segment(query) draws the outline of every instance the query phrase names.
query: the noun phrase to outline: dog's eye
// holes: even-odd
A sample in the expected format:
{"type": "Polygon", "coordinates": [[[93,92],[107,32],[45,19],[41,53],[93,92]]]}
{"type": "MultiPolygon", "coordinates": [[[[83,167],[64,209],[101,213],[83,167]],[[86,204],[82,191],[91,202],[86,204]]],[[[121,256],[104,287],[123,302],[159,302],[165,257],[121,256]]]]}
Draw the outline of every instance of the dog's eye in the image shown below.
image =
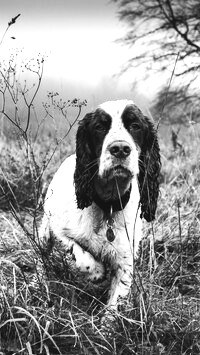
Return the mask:
{"type": "Polygon", "coordinates": [[[141,128],[139,124],[140,123],[132,122],[131,122],[129,127],[131,128],[129,129],[135,132],[137,132],[141,130],[141,128]]]}
{"type": "Polygon", "coordinates": [[[100,120],[98,123],[96,123],[95,127],[96,131],[101,132],[107,132],[109,129],[109,122],[105,119],[100,120]]]}
{"type": "Polygon", "coordinates": [[[106,126],[102,124],[98,123],[100,124],[98,124],[95,126],[96,130],[97,131],[101,132],[105,132],[106,130],[106,126]]]}

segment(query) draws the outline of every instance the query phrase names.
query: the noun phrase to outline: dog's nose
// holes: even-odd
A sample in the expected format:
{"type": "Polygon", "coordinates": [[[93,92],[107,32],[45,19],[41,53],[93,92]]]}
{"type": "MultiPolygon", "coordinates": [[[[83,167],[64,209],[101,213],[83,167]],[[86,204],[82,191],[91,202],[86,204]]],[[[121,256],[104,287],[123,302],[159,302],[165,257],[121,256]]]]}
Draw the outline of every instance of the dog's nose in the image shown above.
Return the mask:
{"type": "Polygon", "coordinates": [[[115,156],[117,158],[125,158],[129,156],[131,152],[131,149],[128,143],[124,141],[116,141],[112,143],[109,148],[111,155],[115,156]]]}

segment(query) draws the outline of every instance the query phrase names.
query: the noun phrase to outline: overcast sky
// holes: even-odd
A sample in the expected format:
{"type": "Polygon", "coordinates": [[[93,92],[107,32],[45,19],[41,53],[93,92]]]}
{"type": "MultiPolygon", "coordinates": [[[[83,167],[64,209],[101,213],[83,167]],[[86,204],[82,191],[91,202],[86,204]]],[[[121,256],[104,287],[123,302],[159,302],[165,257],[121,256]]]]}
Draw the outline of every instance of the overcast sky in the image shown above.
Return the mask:
{"type": "MultiPolygon", "coordinates": [[[[125,90],[126,97],[132,98],[131,86],[138,75],[137,69],[132,75],[128,74],[113,80],[113,75],[119,73],[121,68],[126,62],[131,55],[130,49],[116,42],[117,39],[121,38],[126,31],[126,27],[118,20],[116,3],[108,0],[13,0],[0,0],[0,41],[10,19],[20,13],[21,15],[17,20],[15,24],[10,27],[0,47],[0,56],[4,55],[8,49],[12,51],[14,47],[20,48],[24,48],[24,54],[28,57],[36,57],[39,52],[48,56],[44,69],[45,78],[56,81],[58,86],[57,90],[66,91],[65,87],[66,83],[73,84],[73,87],[77,87],[77,95],[81,95],[80,90],[86,86],[94,97],[103,95],[105,84],[112,93],[111,98],[117,97],[118,93],[125,90]],[[17,39],[10,39],[14,37],[17,39]]],[[[147,91],[142,86],[141,90],[147,91]]]]}
{"type": "Polygon", "coordinates": [[[64,70],[68,79],[79,80],[87,80],[88,83],[92,84],[103,76],[117,72],[127,57],[127,49],[113,42],[123,34],[122,26],[117,19],[116,8],[113,3],[106,0],[37,0],[0,0],[0,35],[2,35],[10,19],[19,13],[22,13],[15,24],[11,26],[3,42],[5,47],[24,47],[26,52],[31,55],[41,51],[48,54],[48,62],[46,65],[46,74],[53,77],[63,76],[64,70]],[[12,41],[11,36],[17,38],[12,41]]]}

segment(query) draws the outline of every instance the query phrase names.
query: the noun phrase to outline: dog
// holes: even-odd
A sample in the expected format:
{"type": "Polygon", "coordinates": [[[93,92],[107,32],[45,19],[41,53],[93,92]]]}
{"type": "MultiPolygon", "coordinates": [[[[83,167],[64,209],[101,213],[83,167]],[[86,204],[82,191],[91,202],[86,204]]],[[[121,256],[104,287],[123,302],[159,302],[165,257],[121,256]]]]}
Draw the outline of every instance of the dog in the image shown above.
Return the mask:
{"type": "Polygon", "coordinates": [[[76,152],[64,161],[54,176],[47,191],[44,206],[44,214],[40,234],[42,238],[48,239],[52,233],[55,237],[62,241],[67,250],[71,250],[77,269],[81,272],[92,282],[99,282],[104,279],[107,268],[111,269],[111,280],[107,305],[112,309],[116,309],[121,299],[127,298],[133,278],[133,260],[137,254],[139,243],[142,237],[142,219],[152,221],[155,217],[159,192],[160,154],[157,133],[152,120],[143,114],[139,108],[130,100],[117,100],[106,102],[98,106],[96,110],[86,114],[79,124],[76,137],[76,152]]]}

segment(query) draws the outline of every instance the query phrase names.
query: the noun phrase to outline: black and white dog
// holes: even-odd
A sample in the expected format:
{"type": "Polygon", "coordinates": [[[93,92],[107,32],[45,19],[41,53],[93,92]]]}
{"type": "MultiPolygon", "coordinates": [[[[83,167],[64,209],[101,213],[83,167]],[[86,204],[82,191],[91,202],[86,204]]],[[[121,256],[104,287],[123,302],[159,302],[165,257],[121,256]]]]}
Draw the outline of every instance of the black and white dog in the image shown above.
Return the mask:
{"type": "Polygon", "coordinates": [[[77,133],[76,144],[76,153],[66,159],[58,170],[49,186],[45,200],[44,215],[40,233],[42,238],[48,238],[51,233],[65,244],[67,248],[73,250],[74,260],[76,260],[76,267],[86,275],[89,280],[96,282],[103,279],[105,272],[105,264],[110,266],[112,278],[109,293],[108,306],[116,308],[120,298],[126,297],[129,291],[133,275],[133,259],[137,252],[139,243],[142,237],[142,217],[151,222],[155,217],[159,189],[160,157],[157,136],[152,120],[145,116],[133,102],[128,100],[118,100],[103,103],[93,112],[87,114],[80,123],[77,133]]]}

